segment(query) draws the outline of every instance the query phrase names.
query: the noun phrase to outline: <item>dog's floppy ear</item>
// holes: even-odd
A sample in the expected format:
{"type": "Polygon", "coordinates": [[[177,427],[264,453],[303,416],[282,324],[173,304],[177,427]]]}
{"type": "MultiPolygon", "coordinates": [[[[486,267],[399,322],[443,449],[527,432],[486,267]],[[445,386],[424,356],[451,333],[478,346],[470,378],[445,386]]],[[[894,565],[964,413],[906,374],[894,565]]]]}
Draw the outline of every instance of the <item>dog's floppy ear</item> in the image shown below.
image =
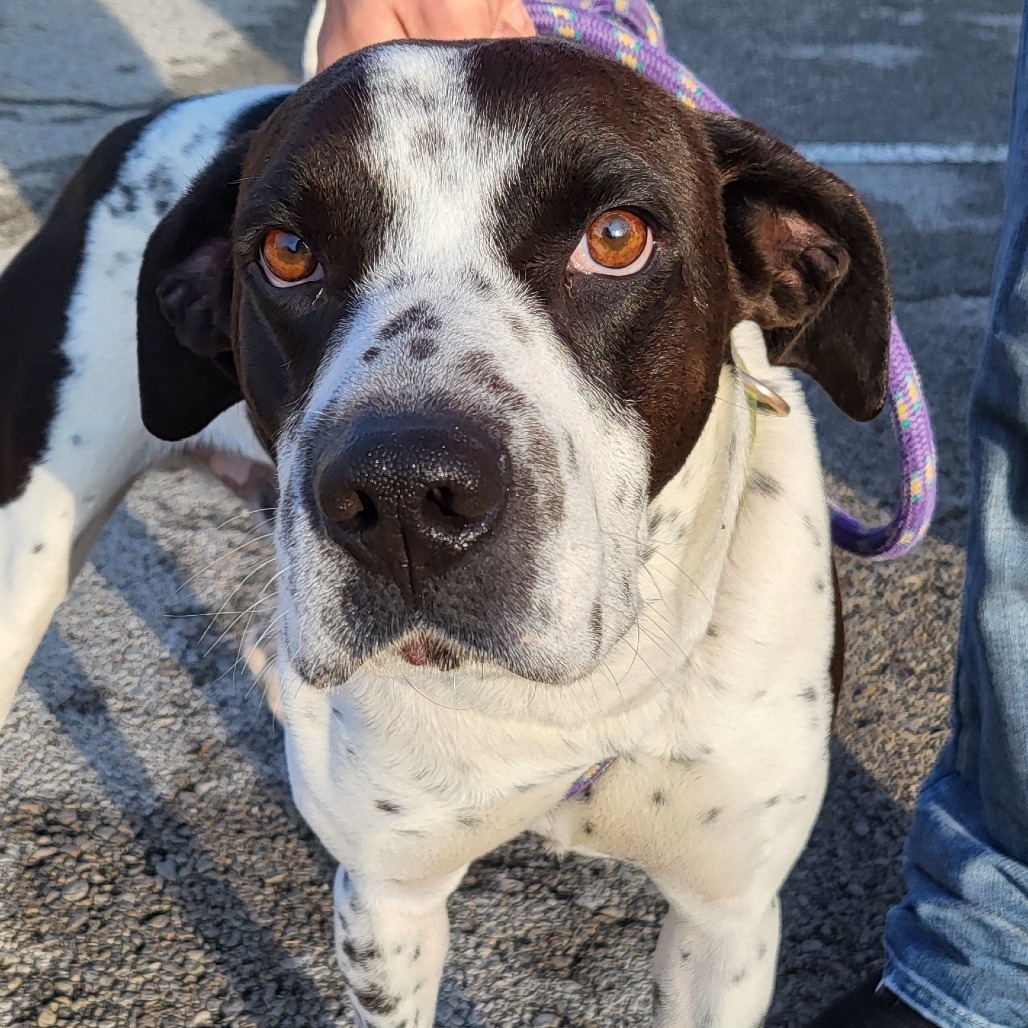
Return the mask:
{"type": "Polygon", "coordinates": [[[201,431],[219,414],[242,398],[231,351],[230,329],[232,298],[231,229],[236,205],[241,168],[249,139],[248,135],[227,146],[199,176],[153,231],[144,254],[137,291],[137,328],[139,376],[142,419],[148,431],[162,440],[177,441],[201,431]]]}
{"type": "Polygon", "coordinates": [[[744,314],[764,328],[770,362],[795,367],[814,378],[843,412],[860,422],[874,417],[883,407],[887,382],[891,304],[884,250],[874,222],[859,198],[841,179],[803,159],[798,153],[755,126],[734,118],[707,116],[706,127],[719,167],[723,193],[724,224],[730,253],[739,276],[744,314]]]}

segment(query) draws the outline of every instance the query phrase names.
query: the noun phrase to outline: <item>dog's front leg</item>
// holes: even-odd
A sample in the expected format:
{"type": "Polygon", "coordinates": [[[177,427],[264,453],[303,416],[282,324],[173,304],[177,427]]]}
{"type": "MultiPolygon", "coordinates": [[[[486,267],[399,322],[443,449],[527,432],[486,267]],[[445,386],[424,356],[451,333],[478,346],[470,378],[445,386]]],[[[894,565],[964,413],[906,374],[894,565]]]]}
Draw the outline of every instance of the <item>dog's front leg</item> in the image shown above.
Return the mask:
{"type": "Polygon", "coordinates": [[[340,866],[335,879],[335,933],[337,958],[354,1008],[357,1024],[363,1028],[432,1028],[449,933],[446,900],[466,872],[466,866],[443,878],[409,884],[377,881],[361,877],[359,882],[340,866]]]}
{"type": "Polygon", "coordinates": [[[654,958],[654,1028],[758,1028],[762,1023],[772,996],[780,931],[778,899],[765,896],[758,900],[744,899],[679,907],[674,900],[663,923],[654,958]]]}

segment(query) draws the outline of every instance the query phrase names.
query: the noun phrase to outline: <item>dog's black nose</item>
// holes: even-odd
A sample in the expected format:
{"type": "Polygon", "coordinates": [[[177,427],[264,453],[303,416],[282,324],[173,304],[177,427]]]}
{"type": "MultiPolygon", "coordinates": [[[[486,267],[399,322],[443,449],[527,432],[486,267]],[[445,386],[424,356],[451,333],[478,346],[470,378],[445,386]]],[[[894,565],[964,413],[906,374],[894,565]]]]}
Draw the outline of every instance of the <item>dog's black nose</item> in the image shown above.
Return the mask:
{"type": "Polygon", "coordinates": [[[425,580],[442,575],[495,528],[506,503],[509,481],[508,454],[480,431],[456,418],[395,416],[359,419],[329,441],[316,461],[312,488],[326,534],[374,572],[394,579],[409,602],[418,603],[425,580]]]}

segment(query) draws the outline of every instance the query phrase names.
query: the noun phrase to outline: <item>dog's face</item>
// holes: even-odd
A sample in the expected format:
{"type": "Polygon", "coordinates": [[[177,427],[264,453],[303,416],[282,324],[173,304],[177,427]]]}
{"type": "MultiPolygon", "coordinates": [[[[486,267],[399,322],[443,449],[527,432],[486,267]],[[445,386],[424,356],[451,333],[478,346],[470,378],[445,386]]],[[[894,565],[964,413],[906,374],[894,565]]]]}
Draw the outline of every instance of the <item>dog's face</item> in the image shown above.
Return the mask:
{"type": "Polygon", "coordinates": [[[278,465],[281,495],[277,533],[284,582],[287,650],[296,672],[312,683],[339,683],[368,659],[450,668],[474,658],[537,681],[566,682],[593,669],[634,621],[648,501],[682,468],[709,414],[734,323],[751,316],[765,327],[771,357],[809,371],[848,414],[865,419],[883,400],[889,305],[880,243],[866,212],[844,185],[745,123],[699,115],[626,69],[567,44],[537,40],[451,46],[389,44],[343,60],[286,100],[257,133],[225,153],[160,226],[149,246],[140,284],[140,345],[144,419],[163,438],[187,437],[241,395],[278,465]]]}

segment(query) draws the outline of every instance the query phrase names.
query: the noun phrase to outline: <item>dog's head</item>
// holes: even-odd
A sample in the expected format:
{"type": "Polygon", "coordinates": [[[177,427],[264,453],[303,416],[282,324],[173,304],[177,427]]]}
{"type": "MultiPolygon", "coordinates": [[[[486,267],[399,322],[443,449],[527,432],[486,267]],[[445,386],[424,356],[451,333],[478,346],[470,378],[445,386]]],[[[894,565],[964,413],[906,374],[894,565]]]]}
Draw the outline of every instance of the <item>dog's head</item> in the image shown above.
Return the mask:
{"type": "Polygon", "coordinates": [[[764,327],[770,360],[805,370],[852,418],[872,418],[884,401],[890,303],[881,244],[867,212],[847,186],[748,123],[693,112],[627,69],[561,41],[519,40],[453,46],[396,44],[371,49],[338,63],[285,101],[257,132],[224,152],[159,226],[147,250],[140,285],[140,343],[143,414],[149,430],[166,439],[184,439],[242,396],[279,469],[281,504],[277,531],[286,595],[286,643],[295,668],[310,682],[341,682],[368,658],[450,666],[471,656],[540,682],[568,681],[592,669],[633,623],[647,503],[682,468],[709,415],[734,324],[749,317],[764,327]]]}

